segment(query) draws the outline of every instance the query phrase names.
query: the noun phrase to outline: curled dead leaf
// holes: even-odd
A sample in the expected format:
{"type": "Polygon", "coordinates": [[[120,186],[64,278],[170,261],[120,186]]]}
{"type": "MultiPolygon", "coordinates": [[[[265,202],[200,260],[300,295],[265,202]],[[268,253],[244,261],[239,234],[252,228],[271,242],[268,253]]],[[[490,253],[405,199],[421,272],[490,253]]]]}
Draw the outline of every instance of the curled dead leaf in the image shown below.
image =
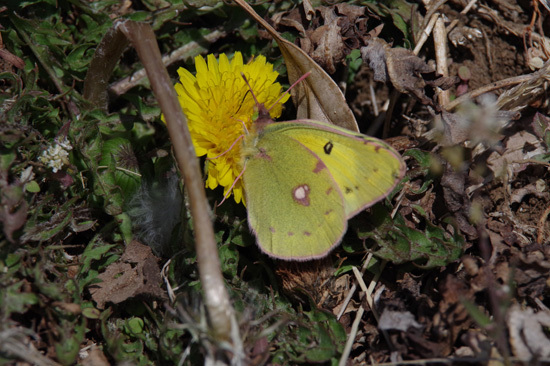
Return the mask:
{"type": "Polygon", "coordinates": [[[390,81],[397,90],[402,93],[411,95],[417,99],[423,104],[430,105],[439,111],[441,109],[434,100],[427,96],[424,89],[426,86],[437,87],[446,90],[460,81],[459,77],[445,77],[436,74],[435,69],[413,53],[411,50],[397,47],[393,48],[383,40],[375,37],[369,41],[366,47],[361,48],[361,54],[363,59],[370,67],[374,72],[376,81],[386,82],[390,81]]]}
{"type": "Polygon", "coordinates": [[[544,153],[545,149],[541,145],[540,139],[536,136],[526,131],[519,131],[519,132],[509,137],[505,144],[505,148],[500,153],[496,151],[492,152],[487,161],[488,167],[494,172],[495,176],[500,177],[507,172],[512,173],[512,176],[524,169],[528,160],[537,155],[544,153]]]}
{"type": "Polygon", "coordinates": [[[422,328],[422,325],[417,322],[413,314],[407,311],[402,311],[384,310],[380,317],[378,325],[379,329],[384,330],[396,330],[406,332],[410,327],[417,328],[422,328]]]}
{"type": "Polygon", "coordinates": [[[532,308],[527,308],[523,311],[519,305],[515,304],[510,308],[506,317],[511,344],[514,355],[523,360],[546,358],[550,357],[550,340],[544,329],[550,327],[550,311],[541,311],[535,314],[532,308]]]}
{"type": "Polygon", "coordinates": [[[240,6],[261,25],[265,28],[276,41],[286,62],[289,81],[293,83],[310,71],[310,76],[293,88],[291,92],[294,103],[297,109],[297,119],[311,119],[331,123],[355,131],[359,131],[355,118],[341,90],[331,77],[305,52],[292,43],[281,37],[277,31],[255,12],[253,8],[243,0],[234,0],[240,6]]]}

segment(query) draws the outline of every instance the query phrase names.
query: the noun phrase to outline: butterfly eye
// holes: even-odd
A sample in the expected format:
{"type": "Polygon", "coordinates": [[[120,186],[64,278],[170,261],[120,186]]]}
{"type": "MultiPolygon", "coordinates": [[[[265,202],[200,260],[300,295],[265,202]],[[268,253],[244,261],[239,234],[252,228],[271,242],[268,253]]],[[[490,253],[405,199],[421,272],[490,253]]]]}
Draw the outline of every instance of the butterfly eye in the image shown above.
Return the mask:
{"type": "Polygon", "coordinates": [[[328,155],[331,153],[334,145],[332,145],[334,144],[330,141],[326,143],[323,148],[324,152],[328,155]]]}

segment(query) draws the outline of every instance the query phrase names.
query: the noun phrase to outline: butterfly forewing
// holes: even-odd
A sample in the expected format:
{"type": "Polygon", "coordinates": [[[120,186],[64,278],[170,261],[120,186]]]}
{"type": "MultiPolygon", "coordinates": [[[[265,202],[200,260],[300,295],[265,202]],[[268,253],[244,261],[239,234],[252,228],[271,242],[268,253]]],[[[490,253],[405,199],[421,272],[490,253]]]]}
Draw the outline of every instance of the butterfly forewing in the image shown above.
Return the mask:
{"type": "Polygon", "coordinates": [[[342,194],[336,181],[324,162],[302,142],[278,133],[271,133],[271,129],[279,124],[273,124],[267,126],[260,135],[245,142],[244,150],[246,166],[243,176],[246,198],[249,225],[256,235],[258,243],[262,250],[272,256],[283,259],[304,260],[323,257],[335,246],[339,243],[347,228],[346,211],[342,194]]]}
{"type": "Polygon", "coordinates": [[[402,159],[396,151],[381,140],[356,133],[329,124],[308,120],[301,120],[296,122],[287,122],[274,124],[275,133],[288,136],[303,144],[320,158],[328,168],[344,198],[346,217],[350,218],[363,209],[372,205],[382,199],[392,191],[405,173],[405,165],[402,159]]]}

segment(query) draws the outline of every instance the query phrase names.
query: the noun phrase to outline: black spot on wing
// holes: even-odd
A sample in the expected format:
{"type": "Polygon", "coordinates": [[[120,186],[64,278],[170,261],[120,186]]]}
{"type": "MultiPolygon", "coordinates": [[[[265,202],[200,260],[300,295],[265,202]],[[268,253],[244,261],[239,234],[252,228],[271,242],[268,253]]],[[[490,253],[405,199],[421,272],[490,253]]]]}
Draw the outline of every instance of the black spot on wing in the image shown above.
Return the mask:
{"type": "Polygon", "coordinates": [[[330,141],[324,145],[323,149],[325,153],[325,154],[330,155],[334,146],[332,142],[330,141]]]}

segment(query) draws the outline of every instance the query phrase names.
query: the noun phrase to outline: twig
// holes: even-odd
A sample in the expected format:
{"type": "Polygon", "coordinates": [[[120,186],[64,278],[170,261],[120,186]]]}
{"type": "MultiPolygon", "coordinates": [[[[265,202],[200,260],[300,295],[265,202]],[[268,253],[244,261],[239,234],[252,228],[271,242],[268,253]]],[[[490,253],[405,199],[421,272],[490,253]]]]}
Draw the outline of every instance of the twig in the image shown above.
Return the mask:
{"type": "Polygon", "coordinates": [[[392,117],[395,106],[401,94],[398,90],[394,88],[390,94],[389,103],[385,116],[384,123],[384,127],[382,135],[382,138],[387,138],[389,135],[389,131],[392,117]]]}
{"type": "MultiPolygon", "coordinates": [[[[372,256],[369,252],[369,256],[362,267],[361,273],[356,266],[352,268],[357,282],[365,294],[365,298],[377,322],[379,321],[379,314],[377,313],[372,295],[373,291],[384,267],[387,262],[383,261],[381,264],[380,269],[375,275],[367,287],[362,277],[366,268],[365,264],[370,262],[372,256]]],[[[347,339],[345,347],[339,362],[339,366],[345,366],[358,331],[358,327],[365,310],[361,304],[358,310],[353,324],[347,339]]],[[[355,283],[350,292],[351,296],[355,292],[356,286],[355,283]]],[[[347,305],[342,307],[341,314],[345,309],[347,305]]],[[[388,342],[389,344],[389,339],[386,337],[388,342]]],[[[338,319],[341,315],[340,313],[338,319]]]]}
{"type": "MultiPolygon", "coordinates": [[[[359,328],[360,323],[365,310],[362,304],[361,304],[357,312],[356,316],[349,334],[343,351],[339,361],[339,366],[345,366],[346,364],[359,328]]],[[[364,292],[368,303],[374,315],[374,309],[371,294],[367,294],[368,290],[364,282],[362,277],[362,273],[354,266],[352,269],[355,276],[357,282],[360,286],[364,292]]],[[[375,315],[377,319],[379,318],[375,315]]]]}
{"type": "MultiPolygon", "coordinates": [[[[440,0],[432,6],[430,6],[427,10],[427,12],[424,18],[425,19],[429,19],[429,22],[433,21],[432,20],[432,16],[435,15],[435,14],[441,6],[447,2],[447,0],[440,0]]],[[[429,6],[429,4],[424,4],[427,5],[429,6]]],[[[423,28],[427,28],[427,25],[426,27],[423,28]]]]}
{"type": "MultiPolygon", "coordinates": [[[[354,283],[351,288],[348,294],[344,300],[343,305],[337,317],[338,321],[342,317],[357,288],[357,283],[354,283]]],[[[361,268],[361,273],[364,274],[374,254],[370,253],[369,253],[361,268]]]]}
{"type": "Polygon", "coordinates": [[[18,328],[12,328],[0,332],[0,353],[8,356],[9,357],[14,357],[14,356],[31,364],[45,366],[61,366],[60,364],[43,355],[34,347],[32,343],[27,342],[26,338],[35,335],[29,330],[18,328]]]}
{"type": "Polygon", "coordinates": [[[512,86],[529,80],[533,77],[531,74],[527,74],[502,80],[488,84],[470,92],[466,93],[457,98],[443,107],[448,111],[452,110],[462,103],[468,100],[473,99],[483,94],[491,91],[500,89],[506,87],[512,86]]]}
{"type": "Polygon", "coordinates": [[[117,64],[124,50],[127,46],[129,42],[126,36],[116,28],[116,24],[109,29],[96,49],[89,66],[84,82],[83,93],[83,97],[91,103],[93,107],[100,108],[106,111],[108,102],[108,95],[107,93],[108,81],[116,64],[117,64]]]}
{"type": "MultiPolygon", "coordinates": [[[[478,0],[470,0],[470,1],[459,14],[464,15],[477,3],[478,0]]],[[[448,26],[447,25],[446,32],[447,34],[457,25],[459,21],[457,16],[448,26]]]]}
{"type": "MultiPolygon", "coordinates": [[[[226,32],[216,30],[204,36],[203,40],[190,42],[175,50],[171,53],[162,57],[162,63],[166,66],[170,65],[175,62],[192,56],[198,54],[205,49],[203,43],[205,42],[212,43],[225,36],[226,32]]],[[[122,95],[135,86],[142,82],[143,79],[146,78],[146,71],[142,68],[130,76],[124,78],[112,84],[109,88],[110,92],[117,96],[122,95]]]]}
{"type": "Polygon", "coordinates": [[[417,55],[431,33],[436,21],[439,17],[439,14],[433,14],[428,23],[426,27],[421,31],[419,39],[413,51],[414,54],[417,55]]]}
{"type": "Polygon", "coordinates": [[[537,229],[537,244],[541,244],[545,241],[544,230],[545,224],[547,220],[550,213],[550,206],[549,206],[540,217],[537,229]]]}
{"type": "Polygon", "coordinates": [[[352,269],[357,280],[362,290],[365,294],[365,298],[377,322],[379,321],[379,315],[374,307],[374,303],[372,297],[372,293],[376,284],[378,277],[375,281],[374,279],[370,282],[369,287],[367,287],[362,277],[364,275],[358,271],[356,267],[353,267],[352,269]]]}
{"type": "Polygon", "coordinates": [[[378,117],[379,113],[376,97],[376,94],[373,86],[372,79],[369,79],[369,89],[371,101],[373,108],[373,113],[375,117],[378,117]]]}
{"type": "MultiPolygon", "coordinates": [[[[438,16],[434,26],[433,35],[434,45],[435,49],[436,67],[436,72],[444,77],[448,77],[449,73],[448,71],[447,52],[448,49],[447,44],[447,36],[444,22],[441,16],[438,16]]],[[[438,101],[440,105],[445,105],[449,103],[450,99],[450,90],[439,90],[438,101]]]]}
{"type": "Polygon", "coordinates": [[[353,343],[355,339],[361,319],[364,313],[364,309],[361,305],[359,309],[358,309],[356,317],[353,323],[343,352],[338,365],[341,366],[345,366],[349,357],[353,343]]]}
{"type": "MultiPolygon", "coordinates": [[[[237,330],[231,328],[234,323],[234,312],[224,283],[213,229],[198,160],[195,154],[187,126],[187,122],[177,98],[176,93],[166,69],[162,63],[161,56],[155,36],[150,25],[127,20],[118,23],[113,26],[125,35],[136,49],[141,61],[144,66],[152,88],[166,119],[167,128],[171,138],[176,158],[184,179],[190,202],[190,209],[193,219],[198,266],[203,292],[203,297],[208,310],[209,324],[213,334],[218,340],[230,341],[237,330]]],[[[239,344],[240,340],[233,340],[233,344],[239,344]]],[[[237,350],[237,354],[242,353],[237,350]]]]}

